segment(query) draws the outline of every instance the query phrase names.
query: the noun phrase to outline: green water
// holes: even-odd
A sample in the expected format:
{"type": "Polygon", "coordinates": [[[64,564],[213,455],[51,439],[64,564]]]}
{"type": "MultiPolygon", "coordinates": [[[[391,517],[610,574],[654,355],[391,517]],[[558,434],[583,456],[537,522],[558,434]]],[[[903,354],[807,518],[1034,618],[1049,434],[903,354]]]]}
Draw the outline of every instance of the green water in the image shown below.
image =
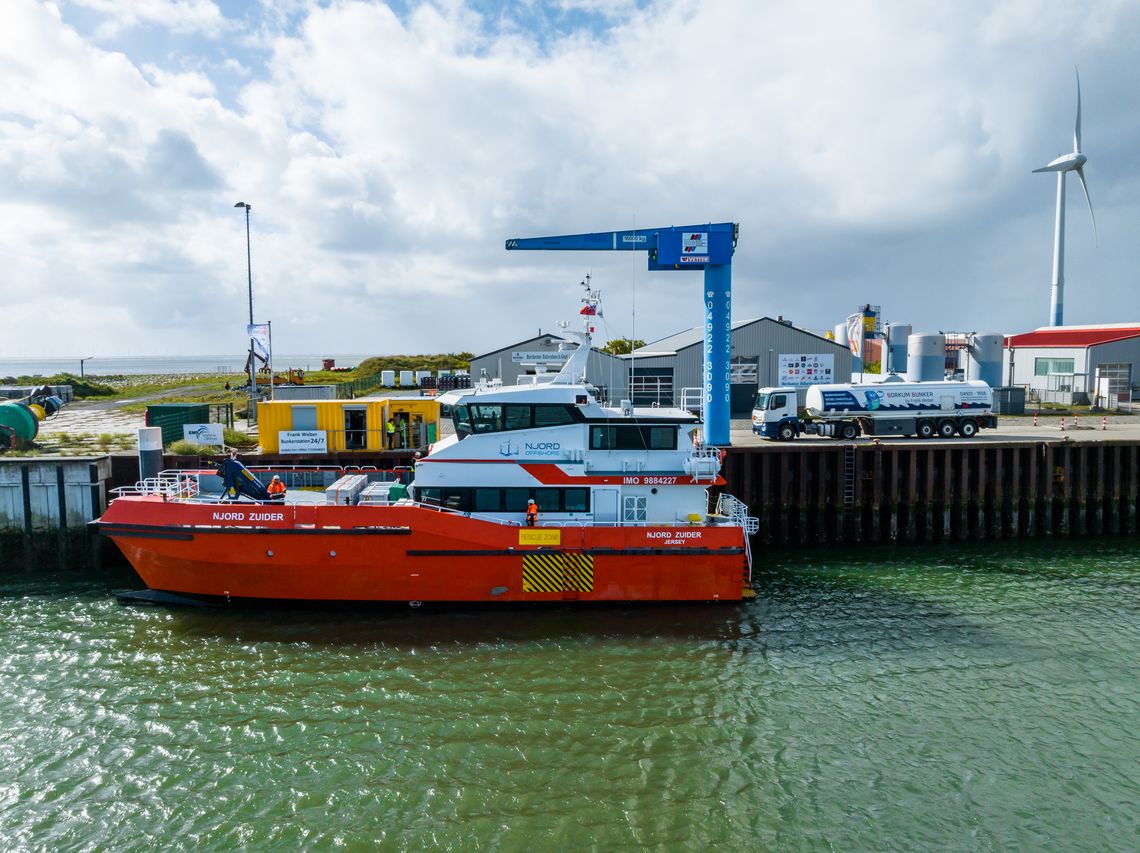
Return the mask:
{"type": "Polygon", "coordinates": [[[1136,850],[1140,827],[1140,545],[1117,541],[1104,545],[881,548],[854,560],[826,551],[777,558],[754,605],[443,612],[192,611],[119,606],[107,594],[131,579],[106,575],[0,572],[0,848],[49,850],[154,848],[185,849],[709,850],[1136,850]]]}

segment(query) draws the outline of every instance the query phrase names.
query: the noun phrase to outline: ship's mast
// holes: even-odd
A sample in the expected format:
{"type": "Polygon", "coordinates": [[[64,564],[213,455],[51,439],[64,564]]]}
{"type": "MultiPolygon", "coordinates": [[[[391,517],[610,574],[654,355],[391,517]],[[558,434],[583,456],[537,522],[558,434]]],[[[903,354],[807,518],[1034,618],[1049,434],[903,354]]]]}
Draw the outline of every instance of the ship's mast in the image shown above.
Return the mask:
{"type": "Polygon", "coordinates": [[[601,292],[591,288],[591,273],[587,273],[584,280],[580,283],[585,292],[581,301],[584,306],[580,311],[583,323],[583,331],[592,339],[596,326],[596,320],[601,317],[600,304],[601,292]]]}

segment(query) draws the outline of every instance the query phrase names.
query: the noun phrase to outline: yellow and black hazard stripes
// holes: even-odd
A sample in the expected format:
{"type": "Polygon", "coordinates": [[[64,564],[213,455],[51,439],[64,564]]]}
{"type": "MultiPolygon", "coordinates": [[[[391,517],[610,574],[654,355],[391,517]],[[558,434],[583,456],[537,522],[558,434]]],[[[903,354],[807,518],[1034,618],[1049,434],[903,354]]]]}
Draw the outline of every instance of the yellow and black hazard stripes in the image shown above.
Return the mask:
{"type": "Polygon", "coordinates": [[[572,591],[587,592],[593,590],[593,557],[587,554],[565,553],[536,553],[523,555],[523,590],[527,592],[559,592],[572,591]]]}
{"type": "Polygon", "coordinates": [[[523,590],[529,592],[561,592],[566,588],[563,586],[565,575],[563,554],[528,554],[523,556],[523,590]]]}
{"type": "Polygon", "coordinates": [[[593,591],[593,555],[569,553],[563,555],[564,567],[566,583],[565,590],[585,592],[593,591]]]}

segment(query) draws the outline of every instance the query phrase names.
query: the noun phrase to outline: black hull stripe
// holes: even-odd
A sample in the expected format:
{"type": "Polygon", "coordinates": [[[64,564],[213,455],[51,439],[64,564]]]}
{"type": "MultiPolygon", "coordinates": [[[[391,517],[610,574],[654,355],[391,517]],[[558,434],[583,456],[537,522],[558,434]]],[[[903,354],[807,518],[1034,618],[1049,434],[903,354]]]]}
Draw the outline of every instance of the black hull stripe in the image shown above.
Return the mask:
{"type": "Polygon", "coordinates": [[[160,525],[134,525],[105,523],[97,525],[97,530],[100,534],[108,536],[150,538],[191,538],[195,535],[202,534],[210,535],[219,534],[281,535],[411,535],[411,529],[406,527],[396,528],[287,528],[196,526],[160,525]]]}
{"type": "Polygon", "coordinates": [[[515,557],[539,554],[580,554],[598,556],[645,555],[665,556],[736,555],[743,554],[743,548],[714,548],[638,548],[616,549],[609,548],[587,549],[540,549],[531,550],[509,549],[450,549],[428,550],[407,550],[406,555],[410,557],[477,556],[506,556],[515,557]]]}

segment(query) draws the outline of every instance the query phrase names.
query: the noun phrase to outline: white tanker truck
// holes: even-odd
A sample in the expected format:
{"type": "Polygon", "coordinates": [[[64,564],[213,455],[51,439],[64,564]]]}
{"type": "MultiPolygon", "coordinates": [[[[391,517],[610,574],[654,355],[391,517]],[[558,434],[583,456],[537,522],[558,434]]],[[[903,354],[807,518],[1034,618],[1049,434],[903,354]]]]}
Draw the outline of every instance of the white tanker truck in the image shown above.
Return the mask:
{"type": "Polygon", "coordinates": [[[894,376],[880,383],[819,385],[809,386],[806,396],[806,417],[801,418],[797,410],[796,388],[759,388],[752,415],[753,432],[770,439],[790,440],[801,434],[814,434],[851,441],[862,434],[877,436],[889,435],[950,438],[957,434],[967,439],[975,436],[979,429],[997,427],[997,417],[993,412],[992,389],[983,381],[908,382],[894,376]]]}

